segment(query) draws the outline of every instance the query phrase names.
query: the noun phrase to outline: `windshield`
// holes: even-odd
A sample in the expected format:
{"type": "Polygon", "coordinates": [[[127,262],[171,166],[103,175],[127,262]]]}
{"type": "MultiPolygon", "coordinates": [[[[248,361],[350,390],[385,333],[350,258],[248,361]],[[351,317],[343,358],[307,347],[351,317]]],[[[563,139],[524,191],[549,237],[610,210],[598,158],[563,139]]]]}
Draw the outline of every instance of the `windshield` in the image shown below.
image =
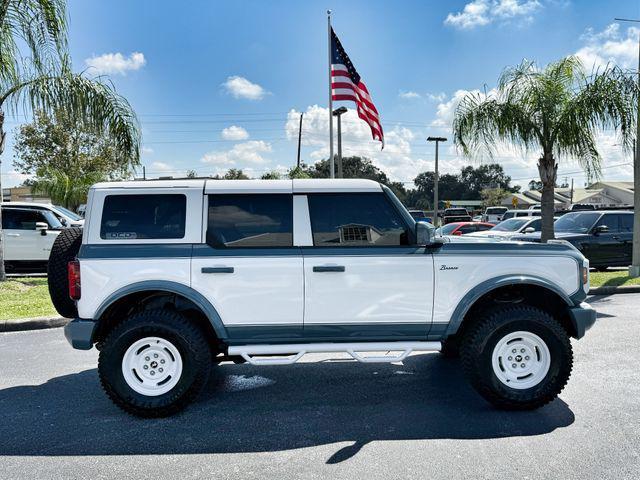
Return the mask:
{"type": "Polygon", "coordinates": [[[445,212],[446,215],[453,216],[457,215],[460,216],[464,216],[468,215],[468,213],[466,209],[460,208],[455,208],[451,209],[446,209],[445,212]]]}
{"type": "Polygon", "coordinates": [[[592,212],[577,212],[575,213],[568,213],[559,218],[554,224],[554,230],[557,232],[587,233],[593,226],[600,216],[600,213],[592,212]]]}
{"type": "Polygon", "coordinates": [[[62,215],[72,219],[72,220],[77,221],[82,219],[82,217],[81,217],[75,213],[61,206],[54,205],[53,208],[56,211],[62,214],[62,215]]]}
{"type": "Polygon", "coordinates": [[[526,218],[511,218],[500,223],[491,229],[491,231],[501,231],[516,232],[526,224],[530,219],[526,218]]]}
{"type": "Polygon", "coordinates": [[[437,229],[436,234],[441,235],[450,235],[459,225],[456,223],[451,223],[437,229]]]}

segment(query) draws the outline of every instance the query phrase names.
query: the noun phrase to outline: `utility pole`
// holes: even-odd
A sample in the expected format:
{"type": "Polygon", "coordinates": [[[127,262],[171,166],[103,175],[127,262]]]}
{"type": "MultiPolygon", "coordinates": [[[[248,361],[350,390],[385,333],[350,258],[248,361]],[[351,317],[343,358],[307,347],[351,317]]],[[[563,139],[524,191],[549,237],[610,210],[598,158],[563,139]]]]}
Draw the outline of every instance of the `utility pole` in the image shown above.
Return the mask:
{"type": "MultiPolygon", "coordinates": [[[[632,248],[632,264],[629,268],[629,277],[640,277],[640,39],[639,37],[638,50],[638,103],[636,125],[636,138],[634,152],[634,164],[633,168],[634,174],[634,216],[632,248]]],[[[640,20],[634,19],[615,18],[616,21],[627,22],[640,23],[640,20]]]]}
{"type": "Polygon", "coordinates": [[[301,168],[300,167],[300,163],[301,145],[301,141],[302,125],[304,112],[303,111],[300,115],[299,128],[298,142],[297,157],[297,169],[301,168]]]}
{"type": "Polygon", "coordinates": [[[439,142],[447,142],[447,139],[443,137],[433,137],[429,136],[427,139],[428,142],[435,142],[435,163],[434,186],[434,198],[433,221],[433,225],[437,227],[439,226],[438,211],[438,183],[439,179],[438,166],[439,142]]]}
{"type": "Polygon", "coordinates": [[[146,168],[143,164],[143,180],[146,180],[146,168]]]}
{"type": "Polygon", "coordinates": [[[337,117],[337,140],[338,152],[337,156],[338,178],[343,178],[342,152],[341,125],[341,115],[347,112],[347,108],[343,106],[336,109],[332,112],[332,115],[337,117]]]}

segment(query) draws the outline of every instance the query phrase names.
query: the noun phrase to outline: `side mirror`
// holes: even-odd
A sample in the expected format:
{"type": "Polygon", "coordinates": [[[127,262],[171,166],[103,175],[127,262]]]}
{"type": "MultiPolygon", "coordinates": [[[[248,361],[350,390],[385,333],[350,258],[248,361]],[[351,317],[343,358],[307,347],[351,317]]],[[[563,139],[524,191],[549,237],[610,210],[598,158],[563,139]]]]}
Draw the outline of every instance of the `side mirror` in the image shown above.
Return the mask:
{"type": "Polygon", "coordinates": [[[598,225],[594,230],[594,234],[597,235],[603,233],[608,233],[609,229],[607,225],[598,225]]]}
{"type": "Polygon", "coordinates": [[[535,228],[533,227],[528,227],[524,229],[522,233],[526,233],[525,234],[529,233],[533,233],[535,232],[535,228]]]}
{"type": "Polygon", "coordinates": [[[68,226],[68,222],[66,218],[64,217],[60,217],[59,219],[62,225],[64,226],[68,226]]]}
{"type": "Polygon", "coordinates": [[[416,237],[418,245],[429,245],[435,243],[436,235],[436,229],[432,224],[424,222],[416,222],[416,237]]]}
{"type": "Polygon", "coordinates": [[[47,235],[47,231],[49,227],[47,223],[43,222],[36,222],[35,226],[35,230],[38,231],[40,231],[43,236],[47,235]]]}

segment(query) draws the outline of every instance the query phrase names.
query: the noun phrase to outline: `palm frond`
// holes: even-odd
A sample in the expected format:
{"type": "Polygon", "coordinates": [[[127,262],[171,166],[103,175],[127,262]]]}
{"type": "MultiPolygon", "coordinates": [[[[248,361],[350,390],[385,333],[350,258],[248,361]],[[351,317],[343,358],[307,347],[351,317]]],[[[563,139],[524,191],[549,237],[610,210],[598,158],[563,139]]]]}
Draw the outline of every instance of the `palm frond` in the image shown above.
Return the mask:
{"type": "Polygon", "coordinates": [[[519,104],[501,99],[498,95],[485,98],[479,93],[473,92],[466,95],[458,105],[455,115],[453,129],[455,143],[462,148],[463,152],[467,155],[474,153],[486,152],[489,156],[493,155],[500,142],[507,141],[527,149],[538,144],[540,135],[539,128],[530,117],[529,113],[519,104]]]}
{"type": "Polygon", "coordinates": [[[132,167],[139,163],[140,145],[140,129],[136,115],[127,100],[116,92],[112,84],[104,81],[100,78],[89,78],[84,75],[71,72],[68,67],[63,67],[61,71],[53,71],[49,74],[41,74],[36,71],[0,95],[0,108],[5,103],[13,114],[20,110],[51,112],[58,110],[82,123],[85,128],[95,134],[107,136],[111,139],[118,154],[129,160],[132,167]]]}
{"type": "MultiPolygon", "coordinates": [[[[13,57],[13,65],[17,64],[20,52],[15,46],[18,40],[22,41],[26,47],[35,67],[40,68],[47,64],[49,60],[63,54],[67,45],[67,17],[65,0],[0,0],[0,37],[4,41],[0,46],[0,56],[7,60],[13,57]]],[[[9,66],[9,61],[0,62],[0,69],[9,66]]]]}

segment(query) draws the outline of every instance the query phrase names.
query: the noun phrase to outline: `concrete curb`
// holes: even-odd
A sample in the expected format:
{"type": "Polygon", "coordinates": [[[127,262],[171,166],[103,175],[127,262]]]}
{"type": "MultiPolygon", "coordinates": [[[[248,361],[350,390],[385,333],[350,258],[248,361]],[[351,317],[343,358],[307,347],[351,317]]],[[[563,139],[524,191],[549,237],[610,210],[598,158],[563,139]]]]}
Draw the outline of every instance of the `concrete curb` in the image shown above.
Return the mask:
{"type": "Polygon", "coordinates": [[[63,317],[39,317],[35,318],[29,318],[14,320],[0,320],[0,332],[5,332],[26,331],[30,330],[54,328],[66,325],[71,320],[63,317]]]}
{"type": "Polygon", "coordinates": [[[628,293],[640,293],[640,285],[631,285],[629,286],[606,286],[591,288],[588,293],[590,295],[606,295],[628,293]]]}

